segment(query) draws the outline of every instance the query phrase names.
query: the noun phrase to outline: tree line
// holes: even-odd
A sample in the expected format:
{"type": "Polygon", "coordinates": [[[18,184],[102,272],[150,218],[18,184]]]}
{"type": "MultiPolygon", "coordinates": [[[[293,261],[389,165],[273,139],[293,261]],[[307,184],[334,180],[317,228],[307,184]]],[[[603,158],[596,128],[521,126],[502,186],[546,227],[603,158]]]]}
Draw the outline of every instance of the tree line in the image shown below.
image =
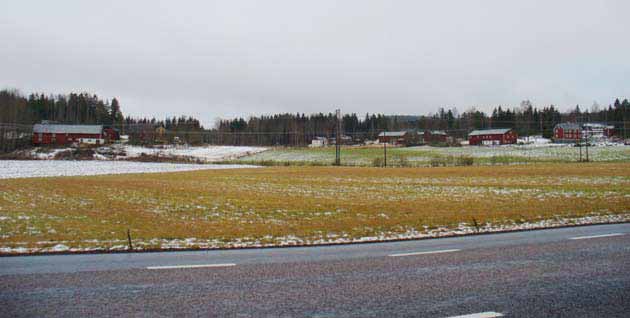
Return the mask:
{"type": "MultiPolygon", "coordinates": [[[[376,114],[370,114],[360,117],[355,113],[342,115],[343,134],[357,141],[376,139],[379,133],[386,131],[417,130],[421,132],[425,130],[441,130],[456,138],[465,138],[469,132],[476,129],[507,128],[515,129],[520,136],[541,135],[549,139],[553,134],[553,129],[556,124],[563,122],[600,122],[614,125],[618,136],[628,138],[628,132],[630,116],[630,102],[625,98],[622,102],[618,99],[606,108],[594,104],[590,110],[583,110],[578,106],[567,112],[561,112],[553,105],[540,108],[533,106],[529,100],[524,101],[517,107],[496,107],[489,113],[472,108],[459,114],[457,108],[441,109],[434,114],[415,116],[403,116],[376,114]]],[[[336,135],[336,118],[334,113],[320,113],[311,115],[286,113],[273,115],[254,116],[247,119],[241,118],[226,120],[220,120],[211,132],[211,139],[213,143],[229,145],[269,145],[302,146],[308,144],[316,137],[332,137],[336,135]]]]}
{"type": "MultiPolygon", "coordinates": [[[[177,142],[192,144],[206,143],[224,145],[265,145],[302,146],[309,144],[315,137],[335,137],[337,118],[334,113],[298,114],[288,113],[219,120],[212,129],[205,129],[197,118],[183,116],[159,120],[155,118],[135,118],[123,116],[119,99],[105,100],[93,94],[83,93],[72,93],[65,95],[32,94],[25,96],[14,90],[0,90],[0,151],[8,151],[30,145],[32,125],[45,120],[68,124],[99,124],[117,129],[121,134],[128,135],[130,143],[141,144],[172,143],[177,142]]],[[[595,104],[590,109],[582,110],[580,106],[566,112],[561,112],[553,105],[538,108],[526,100],[516,107],[497,106],[489,114],[473,107],[461,113],[455,108],[440,108],[435,114],[412,116],[373,114],[358,115],[354,113],[342,115],[342,133],[356,141],[373,140],[383,131],[418,130],[442,130],[457,138],[465,138],[467,133],[475,129],[500,128],[514,128],[520,136],[541,135],[548,138],[552,136],[554,125],[563,122],[602,122],[614,125],[618,135],[627,139],[630,116],[630,101],[617,99],[605,108],[595,104]]]]}
{"type": "Polygon", "coordinates": [[[153,118],[140,118],[124,117],[122,112],[120,103],[117,98],[106,100],[96,95],[87,93],[76,93],[53,95],[35,93],[25,96],[16,90],[0,89],[0,152],[6,152],[29,146],[31,142],[33,124],[45,121],[62,124],[97,124],[116,129],[121,133],[129,136],[130,142],[140,144],[169,143],[179,140],[186,143],[201,143],[204,129],[199,120],[191,117],[177,117],[160,120],[153,118]]]}

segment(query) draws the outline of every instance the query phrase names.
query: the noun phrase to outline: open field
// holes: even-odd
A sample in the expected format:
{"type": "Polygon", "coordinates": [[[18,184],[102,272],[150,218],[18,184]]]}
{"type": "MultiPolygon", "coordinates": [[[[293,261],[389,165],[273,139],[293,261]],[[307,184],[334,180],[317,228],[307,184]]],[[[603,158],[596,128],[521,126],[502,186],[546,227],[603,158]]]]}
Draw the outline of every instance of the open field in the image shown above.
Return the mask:
{"type": "MultiPolygon", "coordinates": [[[[399,148],[388,147],[388,165],[397,166],[407,166],[452,165],[456,164],[457,159],[463,157],[470,157],[476,165],[565,162],[575,162],[579,160],[579,148],[571,145],[554,144],[546,145],[520,145],[486,146],[440,147],[421,146],[417,147],[399,148]]],[[[276,165],[329,165],[335,160],[335,147],[326,147],[324,148],[273,148],[269,150],[240,158],[236,162],[253,164],[276,165]]],[[[354,146],[347,146],[342,148],[342,164],[350,166],[373,166],[378,158],[383,158],[383,146],[358,147],[354,146]]],[[[589,160],[598,162],[630,161],[630,146],[618,145],[600,145],[589,148],[589,160]]],[[[582,148],[584,158],[585,148],[582,148]]]]}
{"type": "Polygon", "coordinates": [[[93,161],[48,160],[44,161],[22,160],[0,160],[0,179],[30,178],[43,177],[76,176],[101,175],[138,173],[150,173],[173,172],[218,169],[254,168],[252,166],[242,165],[187,164],[171,163],[147,163],[124,161],[93,161]]]}
{"type": "Polygon", "coordinates": [[[577,163],[573,164],[541,164],[524,166],[413,168],[288,167],[180,172],[172,173],[17,179],[0,180],[0,253],[106,249],[126,249],[126,232],[129,227],[136,248],[230,247],[360,241],[433,236],[474,231],[473,218],[481,231],[591,221],[630,220],[630,163],[577,163]]]}

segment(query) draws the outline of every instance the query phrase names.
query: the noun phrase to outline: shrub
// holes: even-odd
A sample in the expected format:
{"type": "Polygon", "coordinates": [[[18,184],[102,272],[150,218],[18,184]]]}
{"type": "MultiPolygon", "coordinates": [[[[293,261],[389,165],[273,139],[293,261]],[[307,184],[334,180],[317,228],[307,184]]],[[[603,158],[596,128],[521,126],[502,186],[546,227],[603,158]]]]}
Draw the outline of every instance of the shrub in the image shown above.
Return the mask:
{"type": "Polygon", "coordinates": [[[445,161],[443,158],[439,157],[433,157],[432,159],[431,157],[430,164],[433,168],[434,167],[444,166],[445,165],[445,161]]]}
{"type": "Polygon", "coordinates": [[[384,166],[384,162],[383,158],[379,157],[375,157],[373,160],[372,165],[375,167],[382,167],[384,166]]]}
{"type": "Polygon", "coordinates": [[[471,156],[465,155],[463,155],[457,158],[457,165],[460,166],[472,166],[474,162],[474,158],[471,156]]]}

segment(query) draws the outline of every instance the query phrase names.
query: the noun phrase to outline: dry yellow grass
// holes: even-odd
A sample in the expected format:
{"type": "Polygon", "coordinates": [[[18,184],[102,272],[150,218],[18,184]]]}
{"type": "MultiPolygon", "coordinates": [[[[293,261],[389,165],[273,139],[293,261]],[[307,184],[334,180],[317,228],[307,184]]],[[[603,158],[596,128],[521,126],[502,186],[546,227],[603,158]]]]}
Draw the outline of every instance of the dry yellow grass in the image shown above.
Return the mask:
{"type": "Polygon", "coordinates": [[[440,226],[452,227],[475,218],[479,223],[494,223],[535,221],[557,217],[579,217],[594,214],[613,214],[630,213],[630,163],[592,163],[588,164],[550,164],[494,167],[400,168],[285,167],[230,170],[214,170],[177,173],[0,180],[0,247],[46,247],[61,243],[76,248],[100,246],[107,248],[125,241],[128,227],[137,242],[144,242],[147,247],[158,247],[161,243],[151,239],[178,239],[193,238],[223,242],[246,241],[273,242],[278,238],[292,236],[310,240],[346,235],[350,238],[433,228],[440,226]]]}

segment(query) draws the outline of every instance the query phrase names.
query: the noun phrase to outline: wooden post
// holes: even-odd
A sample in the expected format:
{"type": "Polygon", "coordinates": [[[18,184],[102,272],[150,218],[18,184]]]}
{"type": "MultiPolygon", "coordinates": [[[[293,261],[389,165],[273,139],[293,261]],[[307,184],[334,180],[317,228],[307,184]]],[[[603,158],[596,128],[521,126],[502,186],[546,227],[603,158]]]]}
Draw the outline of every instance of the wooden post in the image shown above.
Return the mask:
{"type": "Polygon", "coordinates": [[[127,234],[129,249],[131,252],[133,249],[132,241],[131,238],[130,231],[131,230],[127,229],[127,234]]]}
{"type": "Polygon", "coordinates": [[[337,108],[336,113],[337,124],[336,135],[336,150],[335,165],[340,166],[341,164],[340,158],[341,154],[341,110],[337,108]]]}
{"type": "MultiPolygon", "coordinates": [[[[384,142],[384,167],[387,167],[387,142],[384,142]]],[[[387,138],[384,139],[387,140],[387,138]]]]}

